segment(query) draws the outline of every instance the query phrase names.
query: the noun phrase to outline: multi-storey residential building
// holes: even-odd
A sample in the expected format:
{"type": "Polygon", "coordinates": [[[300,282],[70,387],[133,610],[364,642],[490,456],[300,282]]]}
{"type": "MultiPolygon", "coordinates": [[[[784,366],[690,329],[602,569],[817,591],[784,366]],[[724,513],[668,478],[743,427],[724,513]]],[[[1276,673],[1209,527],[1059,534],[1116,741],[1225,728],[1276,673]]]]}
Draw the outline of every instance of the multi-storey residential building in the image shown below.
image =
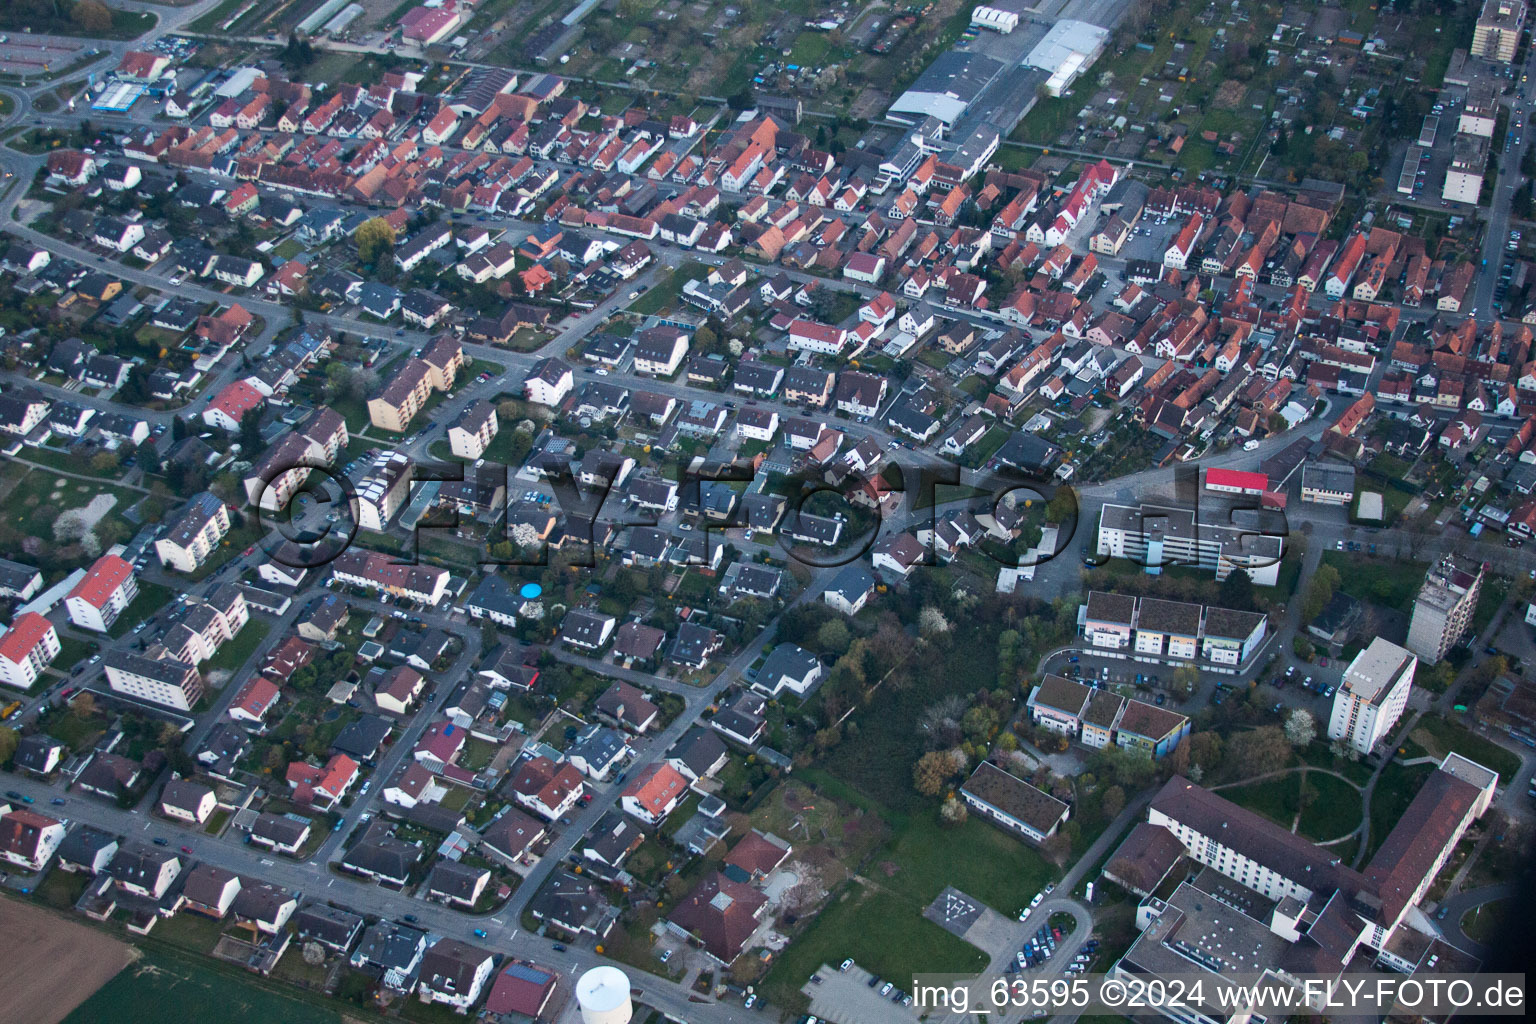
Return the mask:
{"type": "Polygon", "coordinates": [[[197,669],[192,665],[171,657],[154,658],[128,651],[110,650],[105,657],[104,665],[107,680],[111,689],[130,697],[182,711],[190,711],[203,694],[203,684],[197,669]]]}
{"type": "Polygon", "coordinates": [[[332,409],[324,408],[315,411],[302,427],[279,438],[244,476],[243,483],[249,503],[271,511],[286,508],[294,495],[308,479],[313,469],[333,465],[340,452],[346,448],[350,440],[344,417],[332,409]]]}
{"type": "Polygon", "coordinates": [[[1485,567],[1474,560],[1453,554],[1448,554],[1431,568],[1415,600],[1406,646],[1419,660],[1428,665],[1437,664],[1464,636],[1469,626],[1479,598],[1485,567]]]}
{"type": "Polygon", "coordinates": [[[26,808],[18,808],[0,816],[0,861],[27,871],[40,871],[61,845],[65,835],[64,823],[26,808]]]}
{"type": "Polygon", "coordinates": [[[0,683],[25,690],[32,686],[40,673],[61,651],[60,641],[53,625],[46,617],[34,612],[25,612],[17,617],[10,627],[0,637],[0,683]]]}
{"type": "Polygon", "coordinates": [[[132,565],[121,557],[108,554],[99,558],[70,592],[65,601],[70,620],[78,627],[105,633],[137,595],[138,588],[132,565]]]}
{"type": "Polygon", "coordinates": [[[1189,720],[1185,716],[1158,706],[1090,687],[1054,674],[1046,674],[1030,693],[1027,706],[1031,720],[1041,727],[1060,733],[1096,749],[1113,745],[1158,759],[1172,752],[1189,732],[1189,720]]]}
{"type": "Polygon", "coordinates": [[[1473,56],[1504,63],[1512,63],[1515,59],[1528,9],[1525,0],[1485,0],[1476,23],[1470,51],[1473,56]]]}
{"type": "Polygon", "coordinates": [[[155,543],[156,554],[163,567],[186,573],[196,572],[216,548],[220,539],[228,533],[230,524],[227,508],[223,501],[210,492],[204,491],[192,497],[182,512],[155,543]]]}
{"type": "Polygon", "coordinates": [[[354,548],[340,554],[330,565],[334,578],[344,584],[376,590],[394,596],[402,596],[435,607],[446,594],[450,576],[448,570],[425,565],[397,562],[393,555],[354,548]]]}
{"type": "Polygon", "coordinates": [[[401,451],[381,452],[373,461],[356,487],[358,527],[382,533],[409,497],[412,479],[412,460],[401,451]]]}
{"type": "Polygon", "coordinates": [[[406,361],[383,388],[379,395],[369,400],[368,407],[371,422],[376,428],[402,433],[429,400],[432,390],[432,368],[421,359],[411,358],[406,361]]]}
{"type": "Polygon", "coordinates": [[[1458,134],[1453,138],[1452,151],[1452,160],[1447,170],[1441,197],[1446,200],[1476,205],[1479,200],[1487,167],[1490,150],[1489,140],[1474,135],[1458,134]]]}
{"type": "Polygon", "coordinates": [[[529,401],[552,407],[558,407],[571,392],[574,378],[570,367],[559,359],[547,358],[534,364],[524,382],[525,395],[529,401]]]}
{"type": "Polygon", "coordinates": [[[1345,740],[1353,749],[1367,755],[1390,731],[1406,707],[1417,663],[1415,656],[1407,650],[1378,636],[1352,660],[1335,695],[1328,730],[1330,739],[1345,740]]]}
{"type": "Polygon", "coordinates": [[[494,406],[483,398],[467,406],[449,428],[447,434],[451,450],[457,457],[468,460],[477,460],[483,457],[487,448],[499,431],[498,417],[494,406]]]}
{"type": "Polygon", "coordinates": [[[1103,506],[1097,536],[1098,555],[1128,558],[1145,567],[1148,574],[1159,574],[1165,565],[1191,565],[1214,571],[1217,580],[1223,580],[1236,568],[1245,570],[1256,585],[1273,586],[1278,582],[1279,566],[1285,550],[1285,521],[1266,510],[1239,510],[1226,513],[1227,518],[1202,521],[1193,509],[1156,505],[1127,506],[1107,503],[1103,506]]]}

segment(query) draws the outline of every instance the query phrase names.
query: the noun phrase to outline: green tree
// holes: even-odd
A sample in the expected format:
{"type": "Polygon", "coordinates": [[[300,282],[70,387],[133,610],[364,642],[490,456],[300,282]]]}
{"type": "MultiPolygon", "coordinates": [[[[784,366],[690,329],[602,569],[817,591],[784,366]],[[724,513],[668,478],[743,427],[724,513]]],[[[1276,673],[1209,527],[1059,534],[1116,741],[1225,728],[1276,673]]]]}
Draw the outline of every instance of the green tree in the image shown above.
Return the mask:
{"type": "Polygon", "coordinates": [[[914,787],[919,794],[930,797],[938,796],[953,775],[953,761],[948,753],[935,751],[924,754],[916,763],[913,772],[914,787]]]}
{"type": "Polygon", "coordinates": [[[849,650],[851,638],[848,628],[845,623],[837,619],[831,619],[822,624],[817,630],[815,644],[821,653],[828,658],[837,659],[849,650]]]}
{"type": "Polygon", "coordinates": [[[356,229],[355,236],[359,258],[364,264],[373,266],[382,258],[392,253],[396,240],[395,229],[381,217],[375,217],[365,222],[356,229]]]}
{"type": "Polygon", "coordinates": [[[0,726],[0,765],[9,765],[15,753],[18,744],[19,736],[15,729],[8,727],[0,726]]]}
{"type": "Polygon", "coordinates": [[[261,450],[263,446],[261,431],[262,410],[258,408],[249,410],[242,416],[239,426],[238,436],[243,456],[247,459],[254,459],[261,450]]]}
{"type": "Polygon", "coordinates": [[[1308,585],[1301,609],[1301,619],[1303,623],[1309,623],[1321,613],[1332,599],[1341,582],[1341,578],[1337,569],[1330,565],[1323,564],[1318,567],[1308,585]]]}
{"type": "Polygon", "coordinates": [[[973,740],[989,740],[999,726],[999,714],[987,705],[977,705],[967,710],[962,717],[960,724],[963,733],[973,740]]]}
{"type": "Polygon", "coordinates": [[[1174,692],[1186,699],[1194,694],[1200,682],[1200,673],[1198,667],[1192,664],[1182,664],[1173,672],[1171,687],[1174,692]]]}
{"type": "Polygon", "coordinates": [[[1249,574],[1244,569],[1235,569],[1222,582],[1218,591],[1217,604],[1222,607],[1246,611],[1251,611],[1254,607],[1254,584],[1249,574]]]}
{"type": "Polygon", "coordinates": [[[1237,734],[1228,742],[1225,764],[1232,777],[1248,778],[1278,771],[1288,766],[1292,757],[1292,748],[1284,730],[1278,726],[1264,726],[1237,734]]]}

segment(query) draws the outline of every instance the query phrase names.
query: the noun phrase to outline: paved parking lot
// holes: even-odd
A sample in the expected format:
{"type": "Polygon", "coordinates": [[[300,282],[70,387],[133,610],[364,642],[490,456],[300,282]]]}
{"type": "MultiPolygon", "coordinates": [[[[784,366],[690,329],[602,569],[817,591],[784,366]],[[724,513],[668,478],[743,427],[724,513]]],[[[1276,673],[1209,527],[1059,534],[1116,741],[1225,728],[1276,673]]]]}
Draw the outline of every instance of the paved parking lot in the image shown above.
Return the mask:
{"type": "Polygon", "coordinates": [[[50,70],[59,70],[71,65],[83,56],[85,50],[94,47],[89,40],[20,33],[0,33],[7,40],[0,44],[0,72],[22,76],[38,75],[50,70]]]}
{"type": "MultiPolygon", "coordinates": [[[[845,973],[839,972],[835,965],[824,965],[817,973],[823,979],[820,984],[808,983],[801,989],[811,998],[811,1014],[823,1020],[839,1024],[903,1024],[917,1021],[918,1016],[914,1008],[905,1007],[877,994],[884,981],[874,987],[869,987],[870,973],[857,965],[845,973]]],[[[891,978],[899,984],[910,984],[910,978],[903,982],[891,978]]]]}

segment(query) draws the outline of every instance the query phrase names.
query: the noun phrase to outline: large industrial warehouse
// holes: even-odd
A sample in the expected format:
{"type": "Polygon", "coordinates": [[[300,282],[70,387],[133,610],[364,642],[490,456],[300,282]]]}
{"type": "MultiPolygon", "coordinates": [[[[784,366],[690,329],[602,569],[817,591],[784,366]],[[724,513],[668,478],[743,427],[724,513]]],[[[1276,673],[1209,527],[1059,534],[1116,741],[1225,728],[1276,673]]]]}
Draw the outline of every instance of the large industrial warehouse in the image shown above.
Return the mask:
{"type": "Polygon", "coordinates": [[[1108,30],[1085,22],[1070,20],[1063,20],[1056,23],[1025,59],[1025,64],[1047,72],[1050,76],[1046,83],[1047,92],[1053,96],[1060,96],[1081,73],[1091,66],[1104,49],[1109,35],[1108,30]]]}
{"type": "Polygon", "coordinates": [[[951,50],[942,53],[890,107],[886,116],[891,120],[903,123],[915,123],[927,116],[933,116],[951,127],[964,114],[984,88],[1004,67],[1000,61],[981,54],[951,50]]]}

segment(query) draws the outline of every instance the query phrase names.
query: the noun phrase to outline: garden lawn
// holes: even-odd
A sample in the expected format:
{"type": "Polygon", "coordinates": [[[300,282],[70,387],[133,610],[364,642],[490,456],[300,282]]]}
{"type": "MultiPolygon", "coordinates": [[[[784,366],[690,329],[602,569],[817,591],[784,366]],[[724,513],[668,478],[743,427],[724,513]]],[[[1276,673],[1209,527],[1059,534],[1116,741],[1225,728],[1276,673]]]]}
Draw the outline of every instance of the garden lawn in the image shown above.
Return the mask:
{"type": "Polygon", "coordinates": [[[877,853],[865,873],[886,888],[920,903],[919,912],[950,884],[1004,914],[1016,913],[1055,875],[1045,861],[1033,848],[975,817],[957,829],[943,827],[932,812],[914,814],[888,849],[877,853]],[[956,857],[956,850],[966,851],[964,857],[956,857]]]}
{"type": "Polygon", "coordinates": [[[1331,550],[1322,556],[1322,560],[1339,571],[1342,591],[1359,601],[1375,603],[1390,608],[1411,607],[1428,567],[1426,563],[1383,558],[1331,550]]]}
{"type": "Polygon", "coordinates": [[[678,301],[684,286],[689,280],[701,279],[707,275],[708,268],[697,262],[688,262],[680,265],[668,276],[635,300],[630,307],[633,312],[643,315],[654,315],[673,305],[678,301]]]}
{"type": "Polygon", "coordinates": [[[266,637],[270,629],[269,623],[252,617],[234,638],[223,645],[204,667],[204,673],[221,670],[235,672],[249,660],[255,650],[266,637]]]}
{"type": "Polygon", "coordinates": [[[1359,792],[1347,782],[1334,776],[1316,772],[1307,772],[1305,783],[1317,793],[1302,811],[1298,829],[1300,833],[1315,840],[1328,841],[1348,835],[1359,826],[1362,812],[1362,800],[1359,792]]]}
{"type": "Polygon", "coordinates": [[[770,1000],[779,1005],[795,1005],[799,989],[822,964],[837,965],[847,956],[874,973],[893,980],[909,979],[919,972],[972,974],[984,968],[989,958],[979,950],[921,916],[924,906],[855,882],[818,914],[812,925],[783,952],[763,980],[763,987],[770,1000]]]}
{"type": "Polygon", "coordinates": [[[1300,782],[1298,774],[1294,773],[1260,782],[1220,789],[1219,793],[1222,797],[1255,812],[1288,829],[1300,810],[1300,782]]]}
{"type": "Polygon", "coordinates": [[[1475,942],[1487,944],[1497,937],[1508,901],[1498,900],[1474,908],[1463,916],[1461,926],[1465,934],[1475,942]]]}
{"type": "Polygon", "coordinates": [[[1520,773],[1521,763],[1519,756],[1488,739],[1477,735],[1458,723],[1437,716],[1425,715],[1410,735],[1417,738],[1422,730],[1430,741],[1423,745],[1436,747],[1436,754],[1455,752],[1499,773],[1501,785],[1506,786],[1520,773]]]}
{"type": "Polygon", "coordinates": [[[60,634],[60,652],[53,662],[53,667],[67,674],[75,666],[95,652],[99,646],[95,641],[87,640],[70,635],[60,634]]]}

